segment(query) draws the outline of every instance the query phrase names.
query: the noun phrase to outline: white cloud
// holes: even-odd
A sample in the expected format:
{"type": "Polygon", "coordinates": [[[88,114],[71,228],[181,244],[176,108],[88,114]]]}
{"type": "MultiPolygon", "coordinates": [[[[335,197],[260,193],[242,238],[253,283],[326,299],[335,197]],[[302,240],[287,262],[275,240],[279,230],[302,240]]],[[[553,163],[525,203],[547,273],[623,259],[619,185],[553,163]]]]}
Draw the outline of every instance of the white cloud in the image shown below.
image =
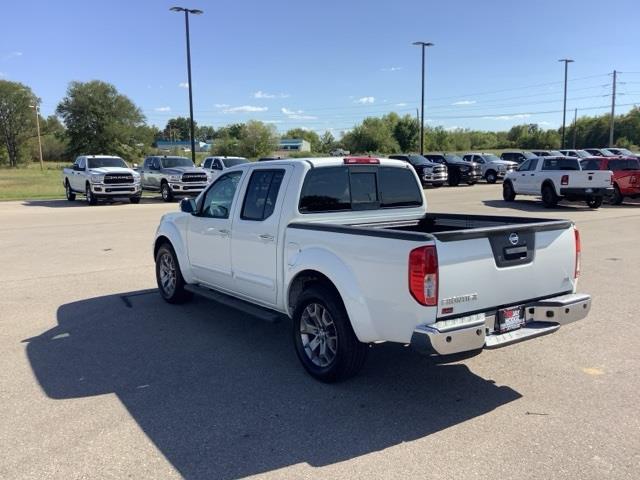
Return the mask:
{"type": "Polygon", "coordinates": [[[506,120],[519,119],[523,119],[531,117],[531,115],[529,114],[516,114],[512,115],[489,116],[481,117],[485,119],[498,120],[506,120]]]}
{"type": "Polygon", "coordinates": [[[180,82],[178,85],[179,87],[184,88],[189,88],[189,83],[187,82],[180,82]]]}
{"type": "Polygon", "coordinates": [[[407,106],[407,103],[398,103],[394,105],[397,107],[403,107],[407,106]]]}
{"type": "Polygon", "coordinates": [[[477,103],[475,100],[463,100],[459,101],[452,103],[453,106],[460,106],[471,105],[477,103]]]}
{"type": "Polygon", "coordinates": [[[265,120],[264,123],[271,124],[279,124],[284,122],[281,120],[265,120]]]}
{"type": "Polygon", "coordinates": [[[288,109],[283,107],[282,109],[281,107],[281,112],[291,119],[304,120],[314,120],[318,118],[316,116],[308,115],[304,115],[304,111],[302,110],[296,110],[296,111],[288,109]]]}
{"type": "Polygon", "coordinates": [[[393,67],[384,68],[380,69],[383,71],[388,72],[393,72],[398,71],[403,69],[403,67],[397,66],[391,66],[393,67]]]}
{"type": "Polygon", "coordinates": [[[545,121],[538,122],[538,125],[543,126],[548,126],[552,125],[551,122],[546,121],[545,121]]]}
{"type": "Polygon", "coordinates": [[[248,105],[241,105],[243,106],[232,107],[228,107],[223,110],[223,113],[241,113],[260,112],[268,111],[268,107],[264,107],[248,105]]]}
{"type": "Polygon", "coordinates": [[[363,104],[373,104],[375,101],[375,97],[371,96],[364,96],[366,97],[362,97],[357,100],[356,99],[356,103],[363,104]]]}
{"type": "Polygon", "coordinates": [[[171,108],[168,106],[164,106],[162,107],[156,107],[154,110],[154,111],[159,112],[167,112],[171,111],[171,108]]]}
{"type": "Polygon", "coordinates": [[[7,54],[3,57],[3,60],[9,60],[17,57],[21,57],[23,54],[22,52],[18,51],[14,51],[7,54]]]}
{"type": "Polygon", "coordinates": [[[222,103],[218,103],[213,106],[216,108],[224,108],[231,107],[229,106],[231,105],[222,103]]]}
{"type": "Polygon", "coordinates": [[[255,92],[254,91],[253,97],[257,99],[264,99],[283,98],[287,98],[291,96],[289,94],[281,93],[277,94],[269,93],[259,90],[255,92]]]}

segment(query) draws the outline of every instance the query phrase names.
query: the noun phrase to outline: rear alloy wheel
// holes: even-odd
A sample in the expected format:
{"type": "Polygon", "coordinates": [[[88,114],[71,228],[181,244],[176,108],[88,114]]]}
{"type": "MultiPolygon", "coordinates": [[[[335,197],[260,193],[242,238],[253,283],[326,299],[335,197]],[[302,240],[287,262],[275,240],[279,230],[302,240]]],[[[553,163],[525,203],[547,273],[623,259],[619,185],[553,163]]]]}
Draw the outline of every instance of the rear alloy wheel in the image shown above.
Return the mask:
{"type": "Polygon", "coordinates": [[[602,195],[597,197],[591,197],[587,198],[586,203],[589,208],[595,209],[599,208],[602,204],[603,203],[603,199],[602,195]]]}
{"type": "Polygon", "coordinates": [[[69,201],[75,201],[76,197],[76,195],[72,190],[68,181],[66,182],[65,183],[65,187],[66,199],[69,201]]]}
{"type": "Polygon", "coordinates": [[[495,171],[491,170],[487,172],[485,176],[486,181],[491,184],[495,184],[497,180],[497,175],[495,171]]]}
{"type": "Polygon", "coordinates": [[[611,203],[614,205],[619,205],[623,203],[624,198],[619,189],[618,185],[614,185],[614,191],[613,195],[611,199],[611,203]]]}
{"type": "Polygon", "coordinates": [[[503,184],[503,197],[504,201],[511,202],[515,200],[516,196],[512,183],[508,181],[503,184]]]}
{"type": "Polygon", "coordinates": [[[544,206],[548,208],[552,208],[556,206],[559,200],[559,199],[555,192],[554,188],[551,185],[547,184],[543,185],[541,193],[542,199],[544,206]]]}
{"type": "Polygon", "coordinates": [[[87,182],[85,194],[86,196],[86,200],[87,204],[93,206],[97,204],[97,199],[91,190],[91,188],[89,184],[87,182]]]}
{"type": "Polygon", "coordinates": [[[368,350],[367,344],[360,342],[353,331],[350,321],[341,300],[335,292],[323,285],[317,284],[309,287],[302,293],[298,301],[293,317],[293,338],[297,355],[307,372],[318,380],[328,383],[344,380],[357,374],[364,364],[368,350]]]}
{"type": "Polygon", "coordinates": [[[161,186],[161,191],[162,199],[166,202],[171,202],[173,199],[173,193],[168,183],[167,182],[163,182],[161,186]]]}

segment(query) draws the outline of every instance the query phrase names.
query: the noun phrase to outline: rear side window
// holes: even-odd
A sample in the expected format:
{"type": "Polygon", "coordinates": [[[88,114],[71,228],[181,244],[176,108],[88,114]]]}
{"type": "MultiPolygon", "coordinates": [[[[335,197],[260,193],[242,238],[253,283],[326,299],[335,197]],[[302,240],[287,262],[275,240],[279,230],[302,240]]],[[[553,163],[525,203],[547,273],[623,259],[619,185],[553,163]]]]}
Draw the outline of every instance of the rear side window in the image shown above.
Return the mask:
{"type": "Polygon", "coordinates": [[[300,212],[305,213],[337,211],[351,209],[351,204],[349,182],[349,172],[347,167],[328,167],[326,168],[317,168],[308,172],[303,185],[299,207],[300,212]]]}
{"type": "Polygon", "coordinates": [[[313,213],[338,211],[417,206],[422,205],[422,196],[420,188],[412,170],[405,168],[389,167],[361,168],[355,167],[351,169],[347,167],[329,167],[314,169],[308,172],[303,185],[299,207],[300,213],[313,213]]]}
{"type": "Polygon", "coordinates": [[[379,180],[381,196],[381,207],[386,208],[397,207],[422,206],[422,197],[420,188],[415,180],[414,174],[409,169],[386,167],[379,168],[379,180]]]}
{"type": "Polygon", "coordinates": [[[558,170],[580,170],[579,163],[577,159],[562,158],[552,158],[548,159],[545,159],[543,165],[543,170],[551,171],[558,170]]]}
{"type": "Polygon", "coordinates": [[[241,219],[246,220],[263,221],[272,215],[284,174],[284,170],[257,170],[252,173],[246,192],[242,210],[241,219]]]}

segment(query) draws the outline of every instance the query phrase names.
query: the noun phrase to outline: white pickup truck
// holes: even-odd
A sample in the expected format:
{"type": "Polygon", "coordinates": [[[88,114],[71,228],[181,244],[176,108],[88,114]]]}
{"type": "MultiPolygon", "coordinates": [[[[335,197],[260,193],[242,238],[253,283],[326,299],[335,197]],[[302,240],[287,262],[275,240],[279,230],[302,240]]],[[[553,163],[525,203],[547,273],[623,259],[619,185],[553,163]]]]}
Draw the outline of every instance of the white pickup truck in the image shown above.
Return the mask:
{"type": "Polygon", "coordinates": [[[539,157],[530,159],[521,164],[518,169],[507,174],[503,183],[503,199],[508,202],[514,201],[517,195],[541,196],[543,204],[548,208],[556,206],[559,201],[565,199],[569,201],[585,201],[589,207],[595,209],[600,207],[604,197],[613,195],[613,172],[593,170],[587,171],[582,170],[579,157],[539,157]]]}
{"type": "Polygon", "coordinates": [[[67,200],[74,201],[77,194],[84,194],[88,205],[96,205],[99,198],[128,198],[131,203],[139,203],[142,193],[139,174],[128,166],[121,157],[107,155],[84,155],[76,158],[71,168],[64,168],[62,174],[62,182],[65,189],[67,200]]]}
{"type": "Polygon", "coordinates": [[[580,236],[571,221],[507,217],[427,213],[426,200],[419,179],[410,164],[402,161],[364,157],[284,160],[238,165],[227,170],[196,199],[183,199],[180,212],[166,213],[160,221],[153,248],[159,292],[168,303],[181,303],[196,293],[271,321],[289,316],[293,321],[293,340],[299,360],[311,375],[324,382],[341,380],[357,373],[364,363],[369,344],[388,341],[409,344],[428,355],[443,356],[500,347],[553,332],[562,325],[584,318],[590,310],[591,296],[576,293],[580,259],[580,236]]]}

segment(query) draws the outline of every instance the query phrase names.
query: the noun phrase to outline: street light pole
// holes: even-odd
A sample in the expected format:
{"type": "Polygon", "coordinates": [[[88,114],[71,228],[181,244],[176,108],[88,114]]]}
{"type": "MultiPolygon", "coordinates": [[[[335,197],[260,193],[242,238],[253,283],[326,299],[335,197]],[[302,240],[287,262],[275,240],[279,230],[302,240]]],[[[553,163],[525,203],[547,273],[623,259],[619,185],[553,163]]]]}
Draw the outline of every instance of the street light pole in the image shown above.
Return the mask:
{"type": "Polygon", "coordinates": [[[424,114],[425,92],[425,47],[430,47],[435,45],[429,42],[415,41],[412,45],[421,46],[422,71],[421,82],[421,107],[420,130],[420,154],[423,155],[424,151],[424,114]]]}
{"type": "Polygon", "coordinates": [[[565,148],[565,131],[566,113],[567,91],[567,83],[568,67],[568,63],[575,62],[571,59],[566,58],[558,60],[560,62],[564,62],[564,95],[563,112],[562,133],[562,137],[561,144],[562,148],[565,148]]]}
{"type": "Polygon", "coordinates": [[[38,138],[39,150],[39,155],[41,170],[43,170],[43,155],[42,150],[41,135],[39,121],[39,109],[37,104],[29,106],[35,110],[36,118],[37,134],[38,138]]]}
{"type": "Polygon", "coordinates": [[[193,9],[189,9],[182,7],[171,7],[170,10],[176,12],[184,12],[185,19],[186,37],[187,60],[188,80],[189,103],[190,115],[190,127],[191,153],[192,161],[195,165],[195,140],[194,123],[193,112],[192,89],[191,64],[190,49],[189,14],[198,15],[202,14],[203,10],[193,9]]]}

